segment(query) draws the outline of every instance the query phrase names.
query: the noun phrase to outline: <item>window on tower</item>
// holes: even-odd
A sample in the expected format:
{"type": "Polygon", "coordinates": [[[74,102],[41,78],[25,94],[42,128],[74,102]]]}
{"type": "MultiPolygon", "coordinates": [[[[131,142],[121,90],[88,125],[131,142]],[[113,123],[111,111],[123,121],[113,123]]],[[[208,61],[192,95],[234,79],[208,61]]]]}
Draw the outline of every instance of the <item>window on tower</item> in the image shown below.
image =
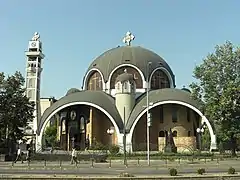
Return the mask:
{"type": "Polygon", "coordinates": [[[29,99],[30,100],[34,100],[35,98],[34,94],[34,90],[28,90],[27,95],[27,96],[29,99]]]}
{"type": "Polygon", "coordinates": [[[124,89],[127,90],[128,88],[128,82],[125,82],[124,85],[124,89]]]}
{"type": "Polygon", "coordinates": [[[121,85],[118,81],[117,85],[117,89],[120,90],[120,87],[121,85]]]}
{"type": "Polygon", "coordinates": [[[33,78],[29,78],[28,81],[28,86],[26,87],[33,88],[34,88],[35,84],[35,79],[33,78]]]}

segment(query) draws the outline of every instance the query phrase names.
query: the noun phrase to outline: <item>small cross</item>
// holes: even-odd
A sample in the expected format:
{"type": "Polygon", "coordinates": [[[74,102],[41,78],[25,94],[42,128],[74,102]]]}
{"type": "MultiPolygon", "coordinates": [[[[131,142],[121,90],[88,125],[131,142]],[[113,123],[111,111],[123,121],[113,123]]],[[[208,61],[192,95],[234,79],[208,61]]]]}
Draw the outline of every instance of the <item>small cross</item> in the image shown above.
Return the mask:
{"type": "Polygon", "coordinates": [[[133,36],[131,32],[127,32],[124,38],[123,37],[123,42],[128,46],[132,45],[131,44],[131,41],[135,39],[135,38],[134,34],[133,36]]]}

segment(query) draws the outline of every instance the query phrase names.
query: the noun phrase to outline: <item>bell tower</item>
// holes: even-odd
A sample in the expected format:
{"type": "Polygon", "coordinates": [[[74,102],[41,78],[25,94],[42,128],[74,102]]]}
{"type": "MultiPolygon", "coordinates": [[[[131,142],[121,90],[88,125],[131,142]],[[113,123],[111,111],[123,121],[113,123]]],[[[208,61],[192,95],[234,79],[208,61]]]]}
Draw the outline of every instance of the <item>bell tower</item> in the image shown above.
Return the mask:
{"type": "Polygon", "coordinates": [[[44,59],[44,55],[42,52],[42,43],[40,40],[40,36],[38,32],[35,32],[33,37],[32,38],[29,42],[28,46],[28,50],[25,52],[26,58],[27,56],[26,69],[26,77],[25,81],[26,85],[26,94],[30,101],[35,103],[34,117],[33,122],[29,122],[29,125],[32,129],[35,135],[36,134],[37,126],[41,115],[40,104],[40,84],[41,80],[42,64],[42,60],[44,59]]]}

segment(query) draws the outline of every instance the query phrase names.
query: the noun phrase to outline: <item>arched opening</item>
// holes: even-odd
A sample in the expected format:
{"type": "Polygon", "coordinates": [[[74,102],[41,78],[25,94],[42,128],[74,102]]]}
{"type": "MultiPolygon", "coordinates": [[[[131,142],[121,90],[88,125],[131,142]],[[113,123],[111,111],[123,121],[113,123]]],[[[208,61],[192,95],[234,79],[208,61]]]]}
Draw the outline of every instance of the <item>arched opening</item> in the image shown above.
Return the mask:
{"type": "Polygon", "coordinates": [[[94,71],[89,77],[87,83],[87,90],[103,90],[103,84],[104,82],[102,78],[100,73],[98,71],[94,71]]]}
{"type": "MultiPolygon", "coordinates": [[[[106,148],[110,145],[118,143],[117,139],[118,129],[116,130],[114,125],[106,114],[100,110],[94,107],[87,105],[73,105],[62,109],[56,113],[60,116],[57,120],[57,141],[59,148],[63,150],[70,151],[74,146],[78,150],[84,150],[92,147],[96,148],[96,146],[102,147],[106,147],[106,148]],[[89,144],[86,144],[87,140],[89,140],[89,144]],[[107,131],[111,128],[111,132],[107,131]]],[[[45,138],[43,135],[42,144],[44,144],[45,138]]]]}
{"type": "Polygon", "coordinates": [[[34,100],[35,99],[35,95],[34,91],[36,90],[34,90],[30,89],[32,90],[27,90],[27,96],[30,100],[34,100]]]}
{"type": "Polygon", "coordinates": [[[170,82],[168,77],[162,70],[158,69],[159,70],[156,70],[153,74],[151,78],[151,88],[149,89],[155,90],[157,89],[170,88],[170,82]]]}
{"type": "Polygon", "coordinates": [[[30,88],[34,88],[35,86],[35,78],[28,78],[28,82],[27,80],[28,84],[28,86],[26,87],[30,88]]]}
{"type": "MultiPolygon", "coordinates": [[[[150,128],[150,151],[163,151],[165,147],[166,140],[164,131],[168,131],[168,135],[172,129],[172,134],[174,142],[179,152],[185,151],[187,146],[190,149],[196,149],[197,139],[195,134],[191,134],[188,132],[194,132],[200,122],[200,116],[195,112],[191,109],[185,107],[185,106],[177,104],[164,104],[162,105],[156,106],[149,110],[152,115],[152,125],[150,128]],[[177,111],[174,112],[174,121],[172,121],[173,109],[177,111]]],[[[146,112],[140,118],[135,127],[133,131],[132,141],[133,147],[133,151],[146,151],[147,144],[146,143],[146,112]]]]}
{"type": "Polygon", "coordinates": [[[164,131],[159,131],[159,137],[164,137],[165,136],[164,131]]]}
{"type": "Polygon", "coordinates": [[[175,131],[177,130],[173,131],[172,135],[174,136],[172,137],[177,137],[177,131],[175,131]]]}
{"type": "Polygon", "coordinates": [[[115,83],[116,79],[118,76],[119,75],[123,73],[124,73],[125,68],[129,74],[132,74],[135,80],[136,86],[136,88],[142,88],[143,86],[142,78],[140,74],[135,68],[128,66],[124,66],[119,68],[112,74],[110,81],[110,87],[111,89],[115,89],[115,83]]]}

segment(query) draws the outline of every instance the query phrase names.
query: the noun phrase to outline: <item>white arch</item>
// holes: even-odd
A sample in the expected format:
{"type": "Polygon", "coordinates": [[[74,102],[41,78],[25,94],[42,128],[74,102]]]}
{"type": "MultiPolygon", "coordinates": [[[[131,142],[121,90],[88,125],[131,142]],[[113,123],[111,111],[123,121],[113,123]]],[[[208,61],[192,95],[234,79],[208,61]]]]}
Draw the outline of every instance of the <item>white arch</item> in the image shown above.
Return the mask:
{"type": "Polygon", "coordinates": [[[86,74],[83,82],[83,89],[86,90],[87,90],[87,83],[91,74],[93,71],[97,71],[101,76],[102,80],[103,90],[105,90],[105,81],[102,73],[99,69],[95,68],[90,69],[86,74]]]}
{"type": "Polygon", "coordinates": [[[86,105],[94,107],[98,109],[104,113],[110,120],[113,124],[117,135],[117,137],[119,137],[120,131],[114,119],[106,110],[99,106],[95,104],[87,102],[73,102],[66,104],[62,106],[61,106],[55,110],[48,116],[43,125],[41,129],[40,130],[39,137],[38,135],[37,141],[39,141],[35,144],[38,144],[38,149],[40,145],[41,148],[42,143],[42,139],[44,131],[45,128],[47,124],[53,115],[60,111],[61,110],[67,107],[75,105],[86,105]]]}
{"type": "Polygon", "coordinates": [[[122,64],[113,69],[109,76],[107,84],[107,89],[110,89],[110,82],[112,81],[110,81],[114,72],[118,69],[125,66],[131,67],[137,70],[139,73],[142,79],[142,83],[144,87],[145,79],[143,72],[139,69],[139,68],[134,65],[130,64],[122,64]]]}
{"type": "MultiPolygon", "coordinates": [[[[210,150],[216,149],[216,135],[214,133],[211,125],[207,118],[202,114],[200,110],[199,110],[195,107],[187,103],[180,101],[176,101],[170,100],[168,101],[163,101],[155,103],[151,106],[149,106],[149,110],[157,106],[165,104],[177,104],[182,105],[191,109],[195,111],[202,119],[201,123],[203,124],[205,122],[209,130],[210,135],[211,139],[211,145],[210,150]]],[[[147,110],[147,108],[146,108],[138,115],[131,128],[129,134],[129,138],[130,140],[130,137],[132,142],[132,138],[135,127],[140,119],[147,110]]]]}
{"type": "MultiPolygon", "coordinates": [[[[170,82],[170,88],[174,88],[174,86],[173,79],[171,75],[167,69],[163,67],[159,67],[155,69],[153,69],[155,70],[151,73],[149,82],[152,82],[151,81],[152,79],[153,74],[158,70],[162,70],[167,76],[170,82]]],[[[151,83],[150,83],[150,87],[151,85],[151,83]]]]}

